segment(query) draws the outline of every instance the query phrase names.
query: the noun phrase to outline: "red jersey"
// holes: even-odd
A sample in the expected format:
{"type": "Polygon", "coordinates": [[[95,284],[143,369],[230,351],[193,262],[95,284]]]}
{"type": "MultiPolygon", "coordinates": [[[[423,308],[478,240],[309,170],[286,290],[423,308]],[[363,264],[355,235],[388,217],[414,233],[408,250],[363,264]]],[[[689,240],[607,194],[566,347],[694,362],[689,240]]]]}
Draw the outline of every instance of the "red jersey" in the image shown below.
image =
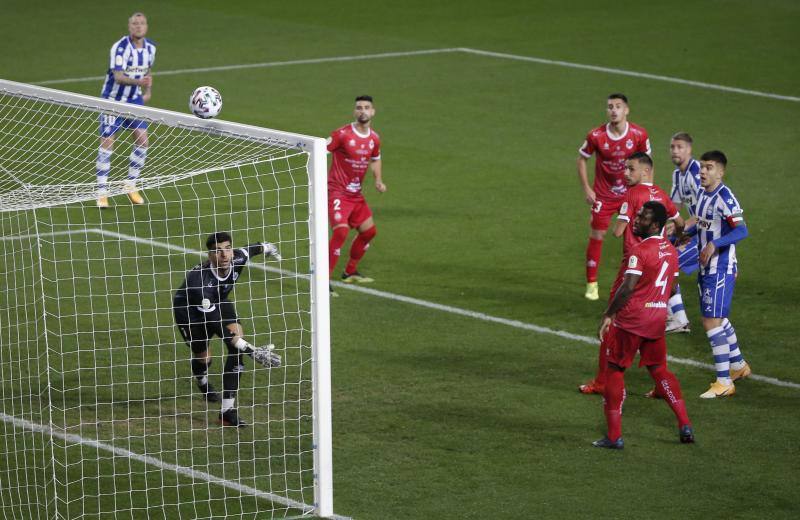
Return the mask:
{"type": "Polygon", "coordinates": [[[640,237],[633,235],[633,221],[644,204],[649,201],[656,201],[665,206],[669,220],[677,217],[679,212],[669,196],[659,187],[651,183],[640,183],[629,188],[619,211],[618,219],[628,223],[625,229],[623,237],[623,262],[625,262],[633,247],[642,241],[640,237]]]}
{"type": "Polygon", "coordinates": [[[371,161],[380,159],[380,138],[376,132],[370,128],[368,134],[362,134],[357,131],[354,124],[350,123],[332,132],[327,145],[327,149],[333,156],[328,175],[328,187],[329,197],[347,197],[353,199],[363,200],[363,195],[361,194],[362,182],[371,161]]]}
{"type": "Polygon", "coordinates": [[[620,137],[612,137],[608,131],[609,123],[590,131],[578,152],[587,159],[596,153],[595,172],[593,187],[597,199],[602,201],[622,199],[627,189],[624,176],[625,168],[625,161],[629,156],[638,151],[652,154],[648,135],[645,129],[627,121],[627,127],[620,137]]]}
{"type": "Polygon", "coordinates": [[[674,280],[678,273],[678,253],[669,241],[659,235],[654,235],[635,245],[628,259],[626,274],[638,274],[640,277],[628,302],[615,316],[614,321],[616,326],[631,333],[645,338],[656,339],[663,336],[667,314],[667,306],[674,280]]]}

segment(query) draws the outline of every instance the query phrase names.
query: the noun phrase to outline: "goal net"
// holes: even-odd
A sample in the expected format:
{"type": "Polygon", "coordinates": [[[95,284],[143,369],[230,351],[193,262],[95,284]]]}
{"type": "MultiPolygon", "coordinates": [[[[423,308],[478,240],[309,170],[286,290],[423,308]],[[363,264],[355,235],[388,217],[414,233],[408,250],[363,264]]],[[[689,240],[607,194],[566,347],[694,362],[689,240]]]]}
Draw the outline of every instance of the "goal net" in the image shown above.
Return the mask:
{"type": "MultiPolygon", "coordinates": [[[[0,514],[5,518],[274,518],[333,515],[332,504],[325,144],[322,139],[152,109],[0,80],[0,279],[4,293],[0,300],[0,514]],[[246,341],[255,347],[273,344],[283,363],[278,367],[264,367],[245,355],[236,365],[235,410],[248,427],[219,426],[221,403],[206,401],[191,363],[192,353],[176,327],[172,301],[190,269],[207,259],[206,238],[218,230],[230,233],[234,249],[270,241],[278,248],[280,258],[252,249],[230,295],[246,341]],[[146,122],[149,144],[136,184],[146,203],[137,205],[129,201],[127,178],[137,153],[132,130],[121,129],[116,136],[105,186],[110,207],[97,208],[99,125],[124,120],[146,122]]],[[[218,336],[209,341],[208,381],[222,393],[228,346],[218,336]]]]}

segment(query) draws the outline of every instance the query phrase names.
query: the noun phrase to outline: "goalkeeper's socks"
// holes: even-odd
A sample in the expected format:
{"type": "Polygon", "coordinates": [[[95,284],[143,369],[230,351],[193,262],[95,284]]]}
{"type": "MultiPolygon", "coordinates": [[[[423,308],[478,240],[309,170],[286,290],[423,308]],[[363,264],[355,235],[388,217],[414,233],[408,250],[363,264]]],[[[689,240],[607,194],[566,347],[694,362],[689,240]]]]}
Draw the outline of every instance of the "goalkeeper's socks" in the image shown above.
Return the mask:
{"type": "Polygon", "coordinates": [[[192,372],[197,381],[199,387],[205,387],[208,383],[208,379],[207,375],[210,364],[202,360],[196,359],[192,359],[191,364],[192,372]]]}
{"type": "Polygon", "coordinates": [[[141,146],[134,146],[130,156],[128,180],[132,181],[137,179],[139,177],[141,170],[144,166],[148,148],[141,146]]]}

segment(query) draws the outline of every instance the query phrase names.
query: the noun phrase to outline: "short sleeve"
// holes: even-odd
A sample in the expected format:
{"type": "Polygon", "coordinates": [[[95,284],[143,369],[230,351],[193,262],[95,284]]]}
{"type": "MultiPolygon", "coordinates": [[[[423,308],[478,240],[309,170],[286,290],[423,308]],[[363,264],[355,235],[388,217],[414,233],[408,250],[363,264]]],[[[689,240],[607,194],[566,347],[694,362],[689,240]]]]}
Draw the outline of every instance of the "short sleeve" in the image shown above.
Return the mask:
{"type": "Polygon", "coordinates": [[[733,194],[729,192],[724,193],[720,193],[720,198],[723,203],[718,205],[718,207],[721,213],[721,217],[725,219],[730,227],[736,227],[744,223],[743,212],[737,200],[733,194]]]}
{"type": "Polygon", "coordinates": [[[341,139],[341,130],[334,130],[331,134],[327,140],[327,151],[332,152],[340,147],[341,139]]]}
{"type": "Polygon", "coordinates": [[[676,204],[679,204],[683,202],[683,197],[680,188],[680,171],[676,169],[673,173],[672,182],[672,187],[671,191],[670,196],[671,201],[676,204]]]}
{"type": "Polygon", "coordinates": [[[588,133],[585,140],[581,146],[578,151],[583,157],[589,159],[596,149],[592,137],[592,132],[588,133]]]}
{"type": "Polygon", "coordinates": [[[379,160],[381,157],[380,144],[380,140],[376,138],[375,140],[374,138],[374,146],[372,150],[371,159],[374,160],[379,160]]]}
{"type": "Polygon", "coordinates": [[[641,139],[637,151],[643,152],[651,156],[652,156],[652,152],[649,137],[645,129],[641,129],[641,139]]]}
{"type": "Polygon", "coordinates": [[[642,274],[642,262],[636,254],[633,254],[629,257],[627,267],[625,273],[628,274],[633,274],[641,276],[642,274]]]}
{"type": "Polygon", "coordinates": [[[110,56],[110,64],[109,69],[113,71],[119,71],[124,70],[125,58],[125,46],[121,42],[117,42],[111,47],[110,56]]]}

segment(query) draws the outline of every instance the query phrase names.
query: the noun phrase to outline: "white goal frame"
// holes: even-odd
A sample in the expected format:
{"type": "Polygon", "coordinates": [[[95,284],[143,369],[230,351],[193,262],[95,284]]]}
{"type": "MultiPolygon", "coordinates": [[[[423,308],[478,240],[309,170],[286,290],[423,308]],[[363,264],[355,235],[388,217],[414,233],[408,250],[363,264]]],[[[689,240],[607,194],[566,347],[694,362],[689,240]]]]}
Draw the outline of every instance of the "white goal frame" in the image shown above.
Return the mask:
{"type": "MultiPolygon", "coordinates": [[[[215,134],[228,134],[274,146],[305,151],[310,155],[308,163],[310,262],[311,292],[310,304],[311,312],[313,431],[314,489],[314,514],[323,517],[333,517],[331,378],[330,347],[330,316],[328,256],[327,175],[326,141],[322,138],[213,119],[204,120],[188,114],[119,102],[0,79],[0,94],[49,102],[53,104],[90,110],[97,112],[109,111],[126,118],[145,119],[167,126],[215,134]]],[[[0,193],[0,212],[67,204],[87,200],[86,194],[56,200],[51,204],[25,206],[6,200],[0,193]]],[[[150,179],[144,190],[160,185],[158,179],[150,179]]],[[[42,432],[52,432],[52,425],[42,425],[42,432]]],[[[175,178],[164,178],[163,183],[173,182],[175,178]]],[[[121,194],[112,190],[109,195],[121,194]]]]}

